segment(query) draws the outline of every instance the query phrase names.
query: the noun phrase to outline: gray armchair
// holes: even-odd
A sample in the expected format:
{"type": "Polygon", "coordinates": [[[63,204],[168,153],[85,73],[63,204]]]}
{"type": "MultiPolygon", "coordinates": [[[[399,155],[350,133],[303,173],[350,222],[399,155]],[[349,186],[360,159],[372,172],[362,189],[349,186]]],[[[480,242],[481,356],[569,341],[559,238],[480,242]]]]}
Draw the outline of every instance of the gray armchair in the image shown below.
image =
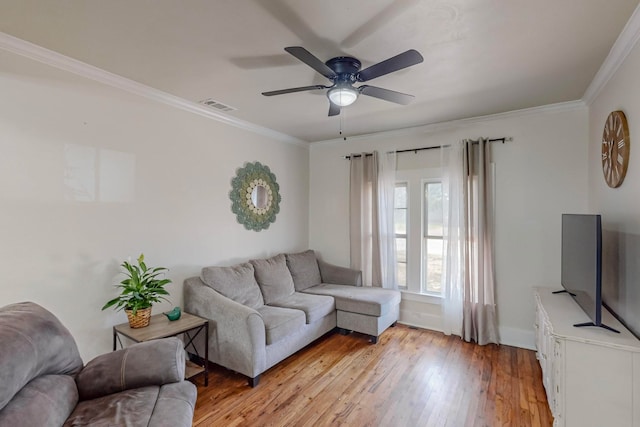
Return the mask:
{"type": "Polygon", "coordinates": [[[152,341],[134,345],[128,348],[96,357],[84,367],[75,342],[69,332],[55,316],[37,304],[26,302],[0,308],[0,396],[0,426],[36,425],[41,426],[110,426],[114,425],[133,426],[191,426],[196,396],[196,386],[184,380],[185,356],[181,341],[175,338],[152,341]]]}

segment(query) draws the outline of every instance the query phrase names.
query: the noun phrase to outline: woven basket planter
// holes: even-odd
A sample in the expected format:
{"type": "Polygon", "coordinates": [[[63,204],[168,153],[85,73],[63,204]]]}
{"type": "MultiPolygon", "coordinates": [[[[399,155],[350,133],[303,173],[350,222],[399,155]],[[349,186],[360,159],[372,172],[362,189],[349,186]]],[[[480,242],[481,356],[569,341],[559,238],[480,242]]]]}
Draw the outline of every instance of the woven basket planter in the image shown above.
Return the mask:
{"type": "Polygon", "coordinates": [[[128,318],[129,324],[131,328],[142,328],[148,326],[150,322],[151,312],[151,307],[143,309],[138,309],[134,317],[132,310],[125,309],[128,318]]]}

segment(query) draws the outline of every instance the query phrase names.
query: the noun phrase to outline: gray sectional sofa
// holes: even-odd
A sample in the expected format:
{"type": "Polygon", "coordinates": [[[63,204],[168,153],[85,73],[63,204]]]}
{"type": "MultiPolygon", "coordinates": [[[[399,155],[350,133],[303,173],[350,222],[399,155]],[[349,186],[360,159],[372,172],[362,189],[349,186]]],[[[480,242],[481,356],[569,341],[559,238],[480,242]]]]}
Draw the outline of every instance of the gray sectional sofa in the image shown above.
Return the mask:
{"type": "Polygon", "coordinates": [[[185,358],[182,341],[174,338],[146,342],[96,357],[84,366],[73,337],[54,315],[35,303],[23,302],[0,308],[0,426],[131,426],[191,426],[197,393],[196,386],[184,380],[185,358]]]}
{"type": "MultiPolygon", "coordinates": [[[[229,267],[205,267],[200,277],[185,279],[184,293],[185,311],[210,319],[209,354],[210,361],[247,376],[251,386],[256,386],[262,373],[325,334],[337,328],[342,332],[354,331],[368,335],[375,344],[379,335],[398,320],[400,297],[400,291],[362,286],[361,272],[329,264],[317,259],[313,250],[299,253],[281,254],[268,259],[260,259],[229,267]]],[[[195,344],[204,347],[204,339],[195,344]]]]}

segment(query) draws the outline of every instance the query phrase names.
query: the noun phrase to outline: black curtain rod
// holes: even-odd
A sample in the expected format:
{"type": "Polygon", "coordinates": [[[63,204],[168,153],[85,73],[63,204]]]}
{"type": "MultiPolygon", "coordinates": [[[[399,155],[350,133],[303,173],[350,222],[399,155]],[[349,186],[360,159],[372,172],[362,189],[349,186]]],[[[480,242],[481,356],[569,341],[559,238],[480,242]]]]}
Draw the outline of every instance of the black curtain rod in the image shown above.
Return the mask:
{"type": "MultiPolygon", "coordinates": [[[[443,147],[448,147],[451,145],[445,145],[443,146],[438,146],[422,147],[410,149],[406,149],[400,150],[395,151],[396,154],[402,153],[411,152],[417,153],[419,151],[435,149],[439,149],[443,147]]],[[[488,142],[501,142],[503,143],[512,141],[514,139],[511,137],[501,137],[503,138],[488,139],[488,142]]],[[[478,144],[480,140],[467,140],[474,144],[478,144]]],[[[352,155],[348,155],[343,157],[346,159],[351,159],[352,155]]],[[[359,153],[352,156],[355,157],[363,157],[359,153]]],[[[371,156],[371,153],[367,153],[366,156],[371,156]]]]}

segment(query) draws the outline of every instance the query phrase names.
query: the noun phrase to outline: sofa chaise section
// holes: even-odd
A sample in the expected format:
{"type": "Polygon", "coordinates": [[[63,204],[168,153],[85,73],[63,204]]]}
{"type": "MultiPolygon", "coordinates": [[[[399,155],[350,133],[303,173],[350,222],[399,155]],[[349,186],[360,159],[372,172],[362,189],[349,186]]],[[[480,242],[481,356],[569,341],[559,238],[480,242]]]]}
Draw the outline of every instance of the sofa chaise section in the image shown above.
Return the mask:
{"type": "Polygon", "coordinates": [[[370,336],[371,342],[376,343],[380,334],[389,327],[395,324],[399,317],[400,292],[396,290],[362,286],[361,273],[357,270],[336,266],[317,259],[314,251],[310,250],[300,253],[287,255],[287,264],[294,279],[295,289],[301,292],[316,295],[330,296],[334,298],[337,312],[337,327],[343,332],[354,331],[370,336]]]}

